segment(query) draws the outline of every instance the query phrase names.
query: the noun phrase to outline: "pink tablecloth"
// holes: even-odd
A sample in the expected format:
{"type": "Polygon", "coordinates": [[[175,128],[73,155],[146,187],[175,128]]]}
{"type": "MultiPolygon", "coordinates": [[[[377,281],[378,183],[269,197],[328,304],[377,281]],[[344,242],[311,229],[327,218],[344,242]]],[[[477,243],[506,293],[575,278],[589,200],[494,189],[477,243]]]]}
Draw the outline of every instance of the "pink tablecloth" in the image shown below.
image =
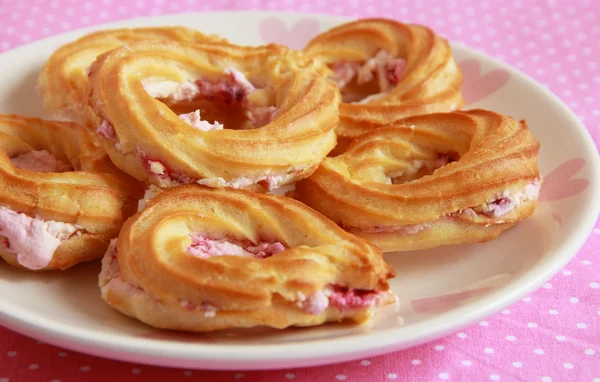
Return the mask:
{"type": "MultiPolygon", "coordinates": [[[[505,311],[464,331],[416,348],[379,357],[317,368],[260,372],[211,372],[168,369],[112,361],[79,354],[43,344],[0,327],[0,381],[34,381],[179,380],[341,381],[390,380],[452,380],[600,381],[600,228],[596,227],[582,250],[566,268],[540,290],[505,311]]],[[[600,138],[600,2],[596,0],[463,0],[429,1],[354,0],[278,1],[255,0],[243,1],[221,0],[123,0],[68,1],[64,0],[12,1],[0,0],[0,52],[46,36],[89,25],[134,17],[193,11],[259,9],[330,13],[354,17],[383,16],[427,24],[444,36],[482,50],[515,66],[547,86],[570,106],[586,125],[597,143],[600,138]]]]}

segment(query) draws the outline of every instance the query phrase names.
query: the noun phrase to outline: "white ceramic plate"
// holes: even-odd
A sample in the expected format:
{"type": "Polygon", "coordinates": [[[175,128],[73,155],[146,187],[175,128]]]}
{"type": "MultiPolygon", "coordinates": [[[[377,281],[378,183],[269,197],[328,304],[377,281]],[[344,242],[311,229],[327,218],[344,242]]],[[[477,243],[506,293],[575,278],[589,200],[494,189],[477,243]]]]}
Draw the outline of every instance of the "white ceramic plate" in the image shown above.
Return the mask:
{"type": "MultiPolygon", "coordinates": [[[[307,366],[350,360],[401,349],[446,335],[501,310],[534,290],[566,264],[584,242],[596,219],[600,202],[600,166],[597,151],[587,132],[574,115],[552,94],[529,78],[496,60],[460,45],[453,45],[455,57],[465,71],[465,96],[471,107],[489,108],[529,122],[532,131],[541,143],[540,166],[545,178],[541,203],[533,216],[489,243],[391,255],[387,258],[398,274],[391,283],[402,304],[391,306],[379,312],[368,326],[332,325],[309,329],[236,331],[216,334],[177,334],[155,330],[113,311],[101,300],[97,285],[98,263],[82,265],[66,272],[37,274],[22,272],[0,263],[0,322],[11,329],[66,348],[109,358],[159,365],[192,368],[231,369],[260,369],[307,366]]],[[[299,48],[313,35],[346,20],[335,17],[281,13],[247,13],[228,12],[178,15],[115,23],[101,27],[182,25],[220,34],[239,44],[260,44],[271,40],[299,48]]],[[[41,66],[55,48],[93,29],[88,29],[49,38],[0,55],[0,112],[42,116],[41,100],[35,90],[35,81],[41,66]]]]}

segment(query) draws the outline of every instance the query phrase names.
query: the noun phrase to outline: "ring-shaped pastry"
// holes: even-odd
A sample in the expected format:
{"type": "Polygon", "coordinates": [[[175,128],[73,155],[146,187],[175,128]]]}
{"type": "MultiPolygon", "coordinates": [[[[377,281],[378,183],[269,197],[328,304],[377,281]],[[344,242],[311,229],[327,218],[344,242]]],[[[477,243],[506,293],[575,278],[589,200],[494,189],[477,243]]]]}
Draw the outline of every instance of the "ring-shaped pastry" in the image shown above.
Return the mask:
{"type": "Polygon", "coordinates": [[[339,110],[340,123],[336,129],[338,145],[332,154],[339,154],[347,147],[351,140],[372,129],[412,115],[451,111],[460,108],[464,103],[460,92],[463,76],[453,58],[449,43],[425,26],[405,24],[389,19],[363,19],[341,25],[316,36],[304,49],[305,54],[318,60],[332,69],[330,75],[340,88],[343,95],[339,110]]]}
{"type": "Polygon", "coordinates": [[[243,190],[214,189],[197,185],[187,185],[164,191],[150,201],[146,208],[127,221],[105,255],[99,281],[103,299],[114,308],[149,325],[159,328],[201,332],[220,329],[265,326],[277,328],[318,325],[328,321],[348,320],[363,323],[376,308],[394,302],[386,280],[394,276],[393,270],[383,260],[380,250],[366,241],[346,232],[320,214],[293,199],[243,190]]]}
{"type": "Polygon", "coordinates": [[[110,240],[116,236],[125,218],[135,213],[138,199],[143,191],[140,184],[114,167],[104,152],[92,142],[93,137],[82,127],[73,123],[49,121],[12,115],[0,115],[0,256],[11,265],[31,270],[47,270],[66,269],[78,263],[100,258],[105,252],[110,240]]]}
{"type": "Polygon", "coordinates": [[[187,44],[171,42],[140,42],[115,50],[100,57],[91,68],[88,86],[88,105],[85,112],[86,126],[96,131],[104,149],[119,168],[140,180],[165,188],[184,184],[197,183],[213,187],[249,188],[256,190],[270,190],[309,176],[335,145],[336,139],[334,129],[338,121],[337,112],[339,92],[335,85],[320,75],[317,66],[297,52],[274,44],[257,47],[211,44],[187,44]],[[198,110],[187,113],[176,113],[169,106],[187,104],[199,103],[198,110]]]}
{"type": "Polygon", "coordinates": [[[207,36],[193,29],[181,27],[157,27],[153,28],[133,28],[104,30],[88,34],[59,48],[52,54],[43,67],[38,79],[38,88],[43,96],[45,109],[56,116],[72,120],[81,123],[85,104],[85,93],[87,78],[87,70],[98,55],[132,42],[146,40],[168,40],[188,42],[222,42],[226,40],[213,35],[207,36]]]}
{"type": "Polygon", "coordinates": [[[542,180],[538,168],[539,143],[530,132],[526,124],[490,111],[474,110],[465,112],[440,113],[410,117],[367,133],[356,139],[342,155],[326,159],[312,176],[296,184],[294,197],[325,215],[347,230],[373,242],[386,252],[431,248],[449,244],[470,243],[490,240],[534,212],[536,206],[542,180]]]}

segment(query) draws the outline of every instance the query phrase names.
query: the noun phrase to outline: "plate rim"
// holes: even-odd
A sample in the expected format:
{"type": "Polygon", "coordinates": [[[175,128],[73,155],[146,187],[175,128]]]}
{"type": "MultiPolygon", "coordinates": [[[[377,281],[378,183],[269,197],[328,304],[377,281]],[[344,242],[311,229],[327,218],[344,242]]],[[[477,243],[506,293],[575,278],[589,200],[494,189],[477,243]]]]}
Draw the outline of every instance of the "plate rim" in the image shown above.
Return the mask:
{"type": "MultiPolygon", "coordinates": [[[[227,363],[245,363],[247,370],[313,366],[353,360],[368,354],[373,356],[418,345],[457,331],[504,309],[538,288],[553,276],[573,258],[588,238],[597,220],[600,209],[600,198],[591,198],[591,206],[578,216],[579,229],[573,234],[563,239],[551,252],[554,258],[539,262],[512,284],[501,288],[469,304],[409,326],[409,332],[402,326],[386,329],[366,336],[352,335],[331,339],[317,339],[299,343],[247,345],[233,344],[205,344],[159,341],[143,338],[121,338],[118,334],[92,333],[85,329],[69,327],[67,323],[58,322],[30,313],[16,305],[6,301],[0,304],[0,324],[19,333],[38,338],[61,347],[105,358],[164,366],[177,366],[195,361],[200,362],[203,369],[232,370],[240,368],[224,366],[227,363]],[[273,366],[260,363],[253,367],[253,362],[267,361],[273,366]],[[209,362],[215,362],[215,367],[206,367],[209,362]]],[[[78,29],[47,37],[2,53],[0,57],[15,56],[54,40],[102,29],[108,29],[129,26],[134,27],[147,23],[153,25],[175,23],[178,18],[195,16],[206,17],[228,14],[267,16],[296,19],[304,17],[310,17],[329,22],[341,22],[355,19],[320,13],[264,11],[224,11],[210,12],[188,12],[120,20],[78,29]]],[[[590,192],[600,190],[600,160],[598,149],[589,132],[574,113],[553,93],[524,73],[494,57],[460,43],[451,42],[452,50],[459,49],[482,62],[487,62],[510,73],[515,81],[522,82],[547,98],[550,104],[571,121],[570,128],[578,133],[586,150],[585,157],[590,168],[590,192]]]]}

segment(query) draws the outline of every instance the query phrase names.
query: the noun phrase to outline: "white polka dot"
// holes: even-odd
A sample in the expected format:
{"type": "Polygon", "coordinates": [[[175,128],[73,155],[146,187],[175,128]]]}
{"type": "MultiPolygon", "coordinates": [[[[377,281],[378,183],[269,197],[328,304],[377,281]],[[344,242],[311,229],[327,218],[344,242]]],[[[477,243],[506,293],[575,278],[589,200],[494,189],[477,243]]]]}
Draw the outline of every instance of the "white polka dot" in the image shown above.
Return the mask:
{"type": "Polygon", "coordinates": [[[435,350],[440,351],[444,350],[446,348],[442,345],[436,345],[435,348],[435,350]]]}
{"type": "MultiPolygon", "coordinates": [[[[588,260],[583,260],[580,262],[584,265],[588,265],[592,264],[592,262],[588,260]]],[[[593,102],[593,98],[591,98],[592,100],[593,102]]]]}
{"type": "Polygon", "coordinates": [[[557,315],[560,313],[557,311],[558,310],[552,309],[548,311],[549,314],[553,315],[557,315]]]}
{"type": "Polygon", "coordinates": [[[589,285],[590,287],[594,289],[598,289],[600,286],[600,284],[596,282],[591,282],[589,285]]]}
{"type": "Polygon", "coordinates": [[[411,361],[411,364],[416,365],[418,365],[422,363],[422,361],[417,359],[415,359],[411,361]]]}
{"type": "Polygon", "coordinates": [[[587,325],[584,323],[577,323],[577,325],[576,326],[581,329],[583,329],[587,328],[587,325]]]}
{"type": "Polygon", "coordinates": [[[538,324],[533,322],[531,322],[527,324],[527,327],[530,328],[537,328],[538,326],[538,324]]]}
{"type": "Polygon", "coordinates": [[[497,374],[493,374],[489,376],[489,379],[493,381],[498,381],[500,380],[500,376],[496,375],[497,374]]]}
{"type": "Polygon", "coordinates": [[[467,366],[471,366],[472,364],[473,363],[469,360],[462,360],[461,363],[462,365],[467,366]]]}
{"type": "Polygon", "coordinates": [[[542,378],[541,376],[541,381],[544,382],[551,382],[552,380],[551,378],[547,376],[543,376],[542,378]]]}
{"type": "Polygon", "coordinates": [[[572,273],[572,272],[568,270],[565,270],[561,273],[566,276],[570,276],[572,273]]]}
{"type": "Polygon", "coordinates": [[[578,301],[578,298],[574,297],[570,297],[569,300],[569,302],[574,303],[572,304],[578,303],[579,299],[578,301]]]}
{"type": "Polygon", "coordinates": [[[558,335],[554,338],[559,341],[562,342],[566,340],[566,337],[563,335],[558,335]]]}
{"type": "MultiPolygon", "coordinates": [[[[193,372],[188,370],[189,371],[184,371],[183,374],[184,376],[188,377],[193,375],[193,372]]],[[[239,374],[241,373],[236,374],[234,377],[237,378],[236,376],[239,374]]]]}
{"type": "Polygon", "coordinates": [[[572,369],[574,367],[572,363],[563,363],[564,368],[568,369],[572,369]]]}
{"type": "Polygon", "coordinates": [[[68,354],[65,352],[60,352],[58,353],[59,357],[63,357],[61,358],[67,357],[68,354]]]}
{"type": "Polygon", "coordinates": [[[543,355],[544,353],[545,352],[541,349],[535,349],[533,352],[538,355],[543,355]]]}
{"type": "Polygon", "coordinates": [[[486,321],[482,321],[478,323],[480,324],[478,325],[485,327],[489,326],[489,323],[486,321]]]}
{"type": "Polygon", "coordinates": [[[552,288],[552,284],[548,283],[546,283],[541,286],[545,289],[550,289],[552,288]]]}
{"type": "Polygon", "coordinates": [[[287,379],[293,379],[295,378],[295,374],[291,373],[286,373],[285,376],[287,379]]]}
{"type": "Polygon", "coordinates": [[[441,372],[443,373],[439,373],[438,376],[440,379],[445,380],[449,379],[449,374],[445,372],[441,372]]]}
{"type": "Polygon", "coordinates": [[[137,368],[133,368],[132,371],[133,374],[137,374],[136,375],[141,373],[142,371],[141,369],[137,368]]]}
{"type": "Polygon", "coordinates": [[[368,366],[371,365],[371,361],[367,360],[364,360],[360,361],[360,364],[364,366],[368,366]]]}
{"type": "Polygon", "coordinates": [[[515,361],[516,362],[512,362],[512,366],[516,368],[521,368],[523,364],[521,362],[515,361]]]}
{"type": "Polygon", "coordinates": [[[28,368],[31,370],[37,370],[39,367],[39,365],[37,364],[30,364],[28,368]]]}
{"type": "Polygon", "coordinates": [[[13,357],[17,355],[17,352],[15,351],[8,351],[7,354],[9,357],[13,357]]]}
{"type": "Polygon", "coordinates": [[[506,335],[506,340],[511,341],[515,341],[517,338],[516,337],[512,335],[508,335],[507,337],[506,335]]]}
{"type": "Polygon", "coordinates": [[[340,375],[336,375],[336,379],[342,381],[346,380],[347,378],[347,376],[342,374],[338,374],[340,375]]]}
{"type": "Polygon", "coordinates": [[[7,378],[2,377],[4,378],[0,378],[0,382],[9,382],[9,379],[7,378]]]}
{"type": "Polygon", "coordinates": [[[510,314],[510,310],[508,309],[504,309],[506,310],[502,310],[501,313],[505,315],[510,314]]]}
{"type": "Polygon", "coordinates": [[[484,349],[484,352],[488,354],[490,354],[494,353],[494,349],[492,348],[487,347],[487,348],[484,349]]]}
{"type": "Polygon", "coordinates": [[[521,300],[525,302],[530,302],[532,301],[531,297],[526,297],[521,300]]]}
{"type": "Polygon", "coordinates": [[[79,370],[86,372],[90,370],[90,367],[88,366],[83,366],[79,368],[81,369],[79,370]]]}
{"type": "Polygon", "coordinates": [[[242,373],[235,373],[234,376],[235,379],[240,379],[244,378],[244,374],[242,373]]]}
{"type": "Polygon", "coordinates": [[[397,379],[397,374],[393,373],[390,373],[386,375],[387,379],[397,379]]]}
{"type": "Polygon", "coordinates": [[[465,333],[461,332],[457,334],[458,337],[462,339],[466,338],[467,336],[465,333]]]}

